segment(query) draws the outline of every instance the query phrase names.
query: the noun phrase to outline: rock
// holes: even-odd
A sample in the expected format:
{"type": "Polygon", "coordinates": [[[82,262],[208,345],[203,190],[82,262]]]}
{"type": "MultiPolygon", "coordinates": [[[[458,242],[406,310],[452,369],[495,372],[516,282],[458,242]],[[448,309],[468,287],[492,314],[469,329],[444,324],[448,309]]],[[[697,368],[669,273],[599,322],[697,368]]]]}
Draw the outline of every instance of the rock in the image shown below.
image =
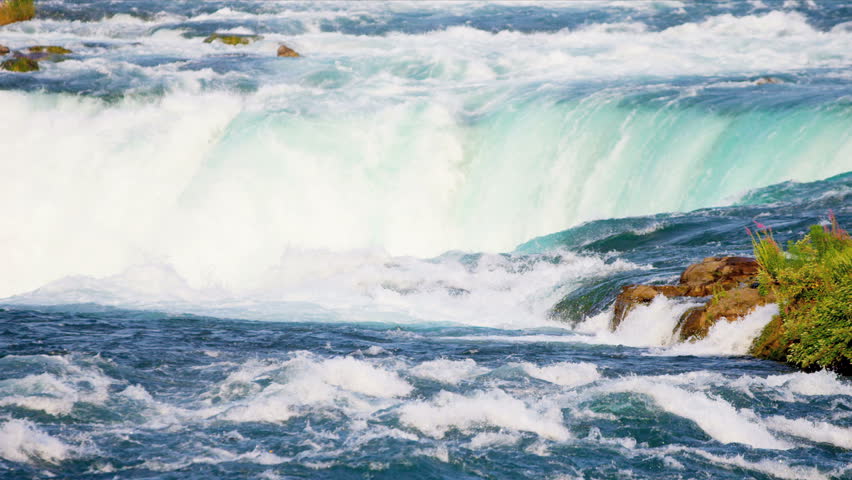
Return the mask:
{"type": "Polygon", "coordinates": [[[215,33],[205,38],[204,43],[210,43],[217,41],[229,45],[247,45],[255,41],[262,39],[262,37],[258,35],[228,34],[223,34],[215,33]]]}
{"type": "Polygon", "coordinates": [[[0,55],[5,55],[9,53],[10,53],[10,49],[7,47],[3,45],[0,45],[0,55]]]}
{"type": "Polygon", "coordinates": [[[300,54],[295,51],[287,46],[281,43],[277,51],[277,57],[300,57],[300,54]]]}
{"type": "Polygon", "coordinates": [[[684,271],[680,278],[680,284],[689,288],[686,296],[708,296],[719,290],[727,290],[735,287],[742,283],[751,283],[757,275],[759,267],[755,260],[747,257],[708,257],[699,263],[691,265],[684,271]]]}
{"type": "Polygon", "coordinates": [[[698,339],[705,337],[709,330],[719,319],[724,318],[730,322],[735,321],[748,314],[755,308],[776,301],[771,295],[761,296],[757,288],[748,287],[734,288],[730,290],[717,292],[709,302],[703,306],[690,309],[682,315],[675,331],[680,331],[679,336],[681,340],[698,339]]]}
{"type": "Polygon", "coordinates": [[[57,46],[42,46],[32,46],[25,49],[29,53],[14,52],[14,56],[17,58],[23,58],[35,61],[43,61],[60,62],[65,60],[68,54],[72,53],[72,51],[63,47],[57,46]]]}
{"type": "Polygon", "coordinates": [[[73,53],[71,50],[60,46],[47,46],[39,45],[37,46],[31,46],[26,49],[31,53],[46,53],[56,55],[64,55],[73,53]]]}
{"type": "Polygon", "coordinates": [[[18,57],[4,61],[0,66],[4,70],[22,73],[36,71],[40,70],[39,69],[38,61],[24,57],[18,57]]]}
{"type": "Polygon", "coordinates": [[[786,83],[784,81],[775,77],[765,76],[761,77],[754,81],[755,85],[778,84],[786,83]]]}
{"type": "Polygon", "coordinates": [[[720,318],[724,317],[733,320],[746,314],[757,305],[762,305],[771,301],[770,297],[761,297],[754,285],[759,267],[755,260],[747,257],[708,257],[698,263],[689,265],[682,274],[678,285],[631,285],[623,287],[615,301],[613,318],[610,324],[610,329],[615,330],[636,305],[646,305],[659,295],[670,297],[703,297],[714,295],[713,301],[704,306],[691,309],[682,316],[678,326],[682,338],[687,338],[706,335],[707,330],[720,318]]]}

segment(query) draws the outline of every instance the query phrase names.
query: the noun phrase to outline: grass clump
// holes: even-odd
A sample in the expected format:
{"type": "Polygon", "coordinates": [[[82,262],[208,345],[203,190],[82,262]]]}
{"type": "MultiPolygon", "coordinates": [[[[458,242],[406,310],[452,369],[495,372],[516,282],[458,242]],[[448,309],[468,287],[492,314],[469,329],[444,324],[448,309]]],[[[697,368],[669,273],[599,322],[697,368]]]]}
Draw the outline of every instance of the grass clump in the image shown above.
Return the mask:
{"type": "Polygon", "coordinates": [[[35,15],[36,11],[35,7],[34,0],[5,0],[0,5],[0,26],[16,22],[28,20],[32,19],[35,15]]]}
{"type": "Polygon", "coordinates": [[[780,322],[773,321],[756,341],[752,348],[755,354],[776,357],[804,369],[827,368],[846,374],[852,373],[852,284],[852,237],[839,226],[835,216],[830,213],[828,226],[812,225],[807,235],[799,241],[790,243],[785,251],[775,241],[770,230],[764,229],[752,235],[755,255],[760,267],[759,280],[761,289],[776,296],[781,311],[780,322]]]}

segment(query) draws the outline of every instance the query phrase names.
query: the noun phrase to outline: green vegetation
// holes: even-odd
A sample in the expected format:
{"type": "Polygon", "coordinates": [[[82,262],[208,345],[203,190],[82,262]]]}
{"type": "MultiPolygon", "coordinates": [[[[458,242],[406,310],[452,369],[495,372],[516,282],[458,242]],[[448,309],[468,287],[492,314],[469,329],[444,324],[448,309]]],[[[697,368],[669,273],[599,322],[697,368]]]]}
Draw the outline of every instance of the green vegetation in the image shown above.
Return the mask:
{"type": "Polygon", "coordinates": [[[6,0],[0,4],[0,26],[16,22],[32,19],[35,15],[36,11],[35,7],[34,0],[6,0]]]}
{"type": "Polygon", "coordinates": [[[66,48],[59,46],[32,46],[28,48],[29,52],[34,53],[48,53],[58,55],[72,54],[72,51],[66,48]]]}
{"type": "Polygon", "coordinates": [[[780,318],[770,323],[752,347],[754,355],[786,361],[804,369],[827,368],[847,374],[852,373],[852,237],[839,226],[834,215],[830,214],[830,226],[813,225],[803,239],[789,244],[786,251],[776,243],[770,230],[764,229],[752,235],[755,255],[760,266],[759,278],[761,293],[771,293],[776,296],[781,311],[780,318]]]}
{"type": "Polygon", "coordinates": [[[7,60],[0,64],[0,69],[9,71],[22,73],[35,71],[39,70],[38,62],[28,58],[23,57],[7,60]]]}

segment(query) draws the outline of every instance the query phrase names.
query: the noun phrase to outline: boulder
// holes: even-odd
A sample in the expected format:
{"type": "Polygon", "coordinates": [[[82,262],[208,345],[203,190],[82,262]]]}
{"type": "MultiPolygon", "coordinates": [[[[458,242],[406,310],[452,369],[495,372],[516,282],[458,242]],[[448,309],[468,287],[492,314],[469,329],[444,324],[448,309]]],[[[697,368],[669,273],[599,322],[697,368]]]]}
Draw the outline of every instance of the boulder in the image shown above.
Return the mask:
{"type": "Polygon", "coordinates": [[[262,39],[262,37],[258,35],[232,34],[225,34],[215,33],[205,38],[204,43],[212,43],[216,41],[229,45],[247,45],[255,41],[262,39]]]}
{"type": "Polygon", "coordinates": [[[719,290],[727,290],[738,286],[742,283],[752,283],[758,273],[759,265],[754,259],[745,257],[708,257],[699,263],[690,265],[683,273],[680,278],[680,285],[687,287],[687,296],[708,296],[719,290]]]}
{"type": "Polygon", "coordinates": [[[0,55],[5,55],[9,53],[10,53],[10,49],[7,47],[3,45],[0,45],[0,55]]]}
{"type": "Polygon", "coordinates": [[[295,51],[287,46],[281,43],[277,51],[277,57],[300,57],[300,54],[295,51]]]}
{"type": "Polygon", "coordinates": [[[7,70],[7,71],[23,73],[27,72],[38,71],[39,69],[38,61],[24,57],[15,57],[17,58],[10,59],[0,63],[0,69],[7,70]]]}

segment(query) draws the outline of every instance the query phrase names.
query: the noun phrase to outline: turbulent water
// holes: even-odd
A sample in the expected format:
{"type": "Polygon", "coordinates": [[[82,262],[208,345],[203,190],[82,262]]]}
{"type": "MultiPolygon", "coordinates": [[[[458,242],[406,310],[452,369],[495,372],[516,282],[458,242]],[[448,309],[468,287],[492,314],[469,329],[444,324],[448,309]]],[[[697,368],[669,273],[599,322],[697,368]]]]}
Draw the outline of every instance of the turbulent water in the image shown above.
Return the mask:
{"type": "Polygon", "coordinates": [[[751,254],[746,227],[765,223],[785,242],[834,212],[847,227],[852,221],[852,4],[842,1],[335,2],[42,0],[36,20],[0,27],[0,43],[16,50],[31,45],[63,45],[75,53],[32,74],[0,73],[0,478],[532,478],[539,479],[692,478],[852,479],[852,381],[829,372],[806,373],[745,356],[751,341],[778,310],[770,304],[738,322],[719,324],[699,343],[675,343],[671,334],[679,315],[693,304],[663,299],[635,309],[614,333],[607,330],[614,294],[626,283],[674,281],[685,266],[706,256],[751,254]],[[262,35],[258,42],[237,46],[202,42],[214,32],[262,35]],[[281,42],[303,54],[298,60],[274,56],[281,42]]]}

